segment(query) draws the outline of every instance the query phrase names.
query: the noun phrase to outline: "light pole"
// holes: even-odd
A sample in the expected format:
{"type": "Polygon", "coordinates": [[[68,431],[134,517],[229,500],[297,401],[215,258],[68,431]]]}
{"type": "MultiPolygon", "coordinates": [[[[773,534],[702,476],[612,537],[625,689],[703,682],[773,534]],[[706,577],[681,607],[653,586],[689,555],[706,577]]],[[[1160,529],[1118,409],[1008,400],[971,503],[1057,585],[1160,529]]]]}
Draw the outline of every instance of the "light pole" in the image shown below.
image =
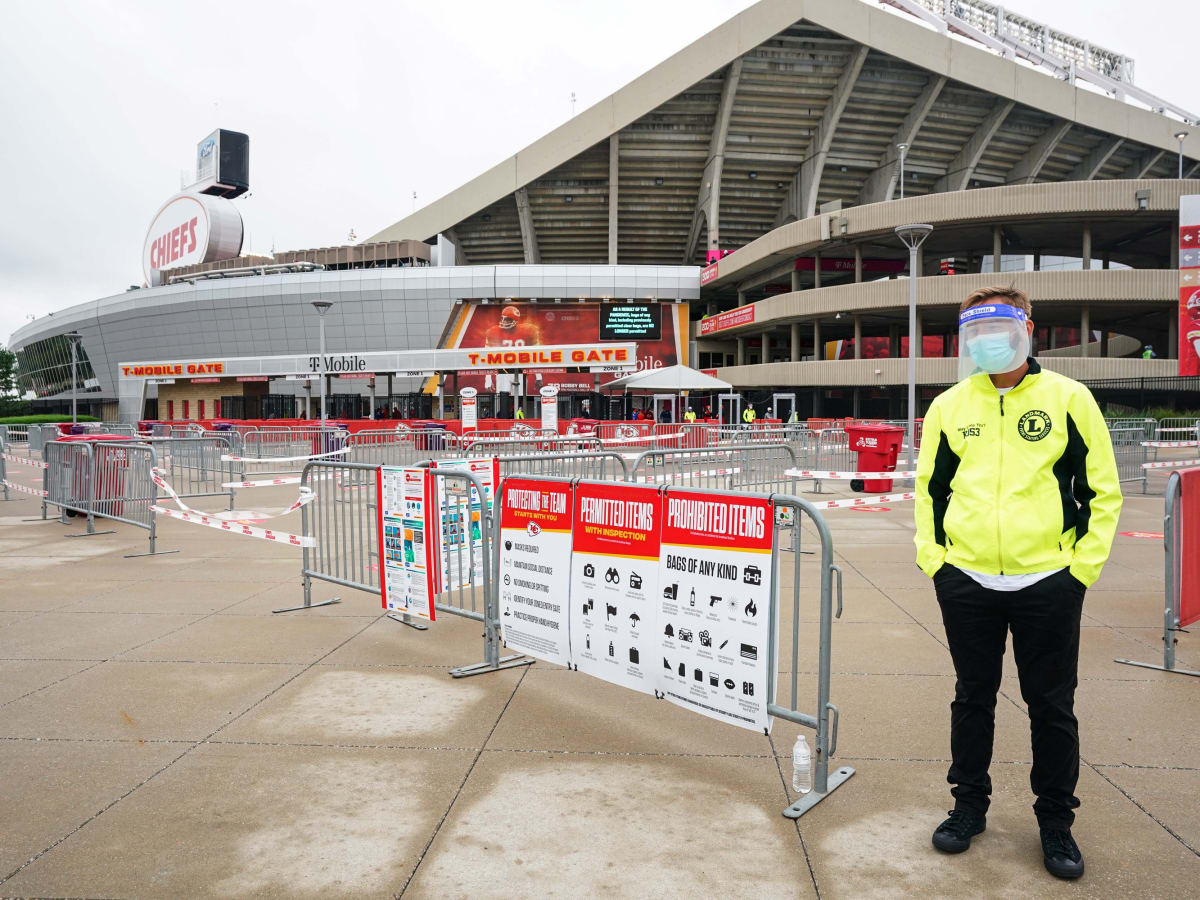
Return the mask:
{"type": "Polygon", "coordinates": [[[1178,143],[1178,178],[1183,179],[1183,145],[1184,141],[1190,133],[1186,130],[1181,130],[1173,134],[1178,143]]]}
{"type": "Polygon", "coordinates": [[[900,188],[899,199],[904,199],[904,186],[905,164],[906,154],[909,148],[909,144],[905,143],[901,143],[897,145],[900,154],[899,169],[899,180],[900,188]]]}
{"type": "Polygon", "coordinates": [[[319,300],[312,301],[312,305],[319,313],[319,359],[320,381],[320,405],[321,427],[325,426],[327,417],[326,394],[326,379],[327,375],[326,364],[325,325],[325,315],[332,305],[330,301],[319,300]]]}
{"type": "Polygon", "coordinates": [[[73,331],[65,335],[70,342],[71,354],[71,371],[72,375],[71,388],[71,401],[72,423],[73,425],[77,424],[77,346],[82,337],[79,332],[73,331]]]}
{"type": "Polygon", "coordinates": [[[917,345],[916,320],[917,278],[917,251],[932,231],[932,226],[927,224],[910,224],[897,227],[894,232],[909,249],[909,270],[908,379],[906,439],[908,446],[907,466],[910,472],[914,467],[915,430],[914,426],[916,401],[915,382],[916,369],[915,362],[917,345]]]}

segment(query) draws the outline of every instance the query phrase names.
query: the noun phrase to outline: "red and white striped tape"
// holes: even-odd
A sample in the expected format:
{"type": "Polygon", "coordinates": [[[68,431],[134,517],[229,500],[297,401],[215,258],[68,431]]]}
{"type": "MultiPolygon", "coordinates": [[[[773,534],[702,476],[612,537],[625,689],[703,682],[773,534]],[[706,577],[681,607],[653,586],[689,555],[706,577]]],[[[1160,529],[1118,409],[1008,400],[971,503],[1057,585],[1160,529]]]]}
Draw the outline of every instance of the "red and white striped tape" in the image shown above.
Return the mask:
{"type": "Polygon", "coordinates": [[[1139,442],[1142,447],[1168,448],[1195,447],[1200,446],[1200,440],[1182,440],[1180,441],[1149,441],[1139,442]]]}
{"type": "Polygon", "coordinates": [[[150,506],[155,513],[200,525],[228,532],[291,545],[299,547],[316,547],[316,538],[280,532],[215,518],[192,511],[174,510],[159,506],[150,506]]]}
{"type": "Polygon", "coordinates": [[[1192,459],[1188,460],[1181,460],[1143,463],[1140,468],[1147,469],[1159,469],[1183,467],[1196,466],[1200,466],[1200,459],[1192,459]]]}
{"type": "Polygon", "coordinates": [[[899,493],[901,494],[882,495],[820,502],[811,504],[818,509],[830,509],[860,507],[876,505],[892,502],[915,500],[916,493],[899,493]]]}
{"type": "Polygon", "coordinates": [[[258,458],[229,455],[221,455],[221,461],[230,461],[263,464],[268,464],[315,460],[342,455],[350,452],[350,446],[341,449],[325,453],[301,456],[287,457],[258,458]]]}
{"type": "Polygon", "coordinates": [[[232,488],[249,488],[278,485],[299,484],[301,480],[300,476],[249,481],[222,483],[221,487],[232,488]]]}
{"type": "Polygon", "coordinates": [[[651,473],[647,473],[642,479],[644,483],[655,483],[663,481],[684,481],[702,478],[738,474],[742,471],[741,468],[732,468],[728,469],[717,469],[694,472],[674,472],[670,471],[651,473]]]}
{"type": "Polygon", "coordinates": [[[6,488],[30,495],[44,498],[48,496],[48,492],[46,490],[31,488],[5,479],[2,483],[6,488]]]}
{"type": "Polygon", "coordinates": [[[8,461],[38,469],[47,469],[49,464],[43,461],[27,459],[10,454],[3,454],[3,458],[8,461]]]}
{"type": "Polygon", "coordinates": [[[912,471],[870,472],[824,471],[793,469],[789,469],[784,472],[787,477],[823,479],[821,480],[855,480],[878,479],[897,479],[914,478],[917,474],[912,471]]]}
{"type": "MultiPolygon", "coordinates": [[[[259,520],[270,519],[286,515],[315,500],[317,495],[310,489],[301,486],[298,499],[285,509],[272,515],[255,514],[254,518],[259,520]]],[[[179,497],[177,493],[169,483],[162,476],[164,471],[156,468],[152,473],[152,479],[156,485],[164,490],[181,511],[194,512],[179,497]]]]}

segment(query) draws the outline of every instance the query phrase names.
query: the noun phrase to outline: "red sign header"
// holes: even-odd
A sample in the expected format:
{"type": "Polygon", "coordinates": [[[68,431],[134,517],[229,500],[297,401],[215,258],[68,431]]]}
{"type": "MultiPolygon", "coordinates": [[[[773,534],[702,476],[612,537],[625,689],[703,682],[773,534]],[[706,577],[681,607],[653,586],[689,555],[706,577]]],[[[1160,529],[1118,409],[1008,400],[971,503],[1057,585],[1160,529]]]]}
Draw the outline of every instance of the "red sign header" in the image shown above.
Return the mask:
{"type": "Polygon", "coordinates": [[[755,305],[747,305],[702,319],[700,323],[700,334],[704,335],[729,328],[753,323],[755,319],[755,305]]]}

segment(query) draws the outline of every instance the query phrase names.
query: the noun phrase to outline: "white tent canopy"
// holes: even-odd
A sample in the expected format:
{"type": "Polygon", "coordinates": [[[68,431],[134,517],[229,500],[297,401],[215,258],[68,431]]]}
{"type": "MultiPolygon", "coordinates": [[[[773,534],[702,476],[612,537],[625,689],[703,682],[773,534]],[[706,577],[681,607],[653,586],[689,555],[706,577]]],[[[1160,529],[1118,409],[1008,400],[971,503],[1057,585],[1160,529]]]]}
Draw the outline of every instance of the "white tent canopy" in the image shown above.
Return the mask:
{"type": "Polygon", "coordinates": [[[678,364],[669,367],[640,371],[617,379],[604,386],[604,389],[643,390],[657,390],[666,392],[730,390],[732,386],[726,382],[684,365],[678,364]]]}

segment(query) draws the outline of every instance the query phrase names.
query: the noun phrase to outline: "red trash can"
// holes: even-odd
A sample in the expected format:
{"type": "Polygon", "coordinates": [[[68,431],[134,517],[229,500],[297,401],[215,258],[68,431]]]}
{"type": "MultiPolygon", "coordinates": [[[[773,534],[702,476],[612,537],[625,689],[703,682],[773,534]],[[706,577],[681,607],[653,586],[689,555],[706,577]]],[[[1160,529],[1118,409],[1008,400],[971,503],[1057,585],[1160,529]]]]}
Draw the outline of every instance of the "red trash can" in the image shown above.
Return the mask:
{"type": "MultiPolygon", "coordinates": [[[[877,424],[847,424],[845,428],[851,450],[857,453],[857,472],[890,472],[895,470],[898,455],[903,443],[905,429],[901,426],[877,424]]],[[[885,494],[892,489],[893,483],[891,479],[851,480],[851,490],[885,494]]]]}

